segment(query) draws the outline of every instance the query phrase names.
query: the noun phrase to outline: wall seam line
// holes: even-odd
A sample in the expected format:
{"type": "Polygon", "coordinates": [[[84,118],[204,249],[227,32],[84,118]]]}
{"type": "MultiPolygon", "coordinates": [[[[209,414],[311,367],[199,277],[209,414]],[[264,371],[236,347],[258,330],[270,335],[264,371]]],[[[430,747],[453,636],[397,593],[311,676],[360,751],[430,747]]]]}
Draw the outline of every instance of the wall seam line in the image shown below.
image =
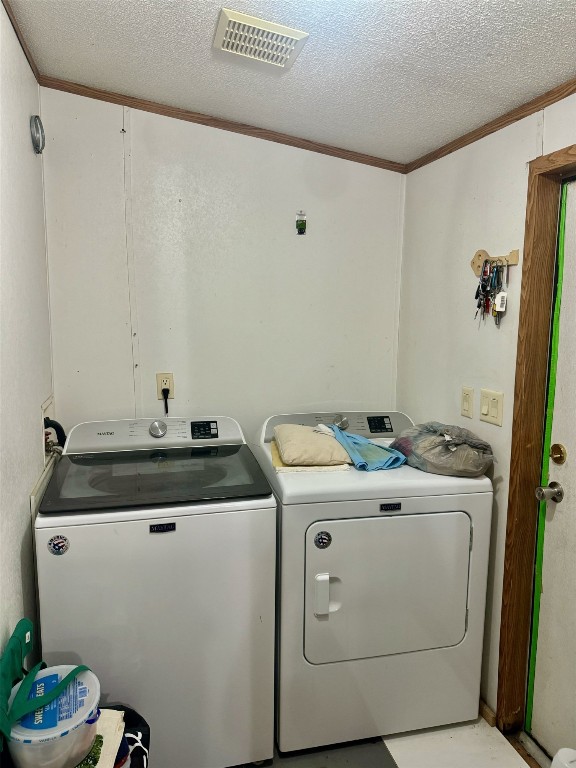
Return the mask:
{"type": "Polygon", "coordinates": [[[396,293],[396,331],[394,343],[394,359],[395,363],[394,372],[393,390],[394,394],[394,409],[398,411],[398,385],[400,353],[400,336],[403,275],[406,220],[406,196],[408,177],[407,175],[402,178],[402,185],[398,215],[398,258],[397,262],[398,276],[398,287],[396,293]]]}
{"type": "Polygon", "coordinates": [[[139,345],[135,283],[135,272],[132,229],[131,170],[131,141],[129,108],[122,106],[122,138],[124,211],[125,241],[127,274],[127,284],[129,304],[130,334],[132,357],[132,369],[134,408],[134,419],[141,415],[142,406],[141,397],[141,378],[139,368],[139,345]]]}
{"type": "MultiPolygon", "coordinates": [[[[56,406],[54,370],[54,349],[52,325],[52,312],[50,282],[49,252],[48,237],[47,205],[46,204],[46,189],[45,170],[44,153],[40,155],[41,165],[42,195],[43,211],[44,237],[44,254],[47,288],[48,318],[48,332],[50,344],[50,392],[44,402],[52,395],[54,412],[57,415],[56,406]]],[[[42,115],[42,88],[37,84],[38,94],[38,103],[40,118],[42,115]]]]}

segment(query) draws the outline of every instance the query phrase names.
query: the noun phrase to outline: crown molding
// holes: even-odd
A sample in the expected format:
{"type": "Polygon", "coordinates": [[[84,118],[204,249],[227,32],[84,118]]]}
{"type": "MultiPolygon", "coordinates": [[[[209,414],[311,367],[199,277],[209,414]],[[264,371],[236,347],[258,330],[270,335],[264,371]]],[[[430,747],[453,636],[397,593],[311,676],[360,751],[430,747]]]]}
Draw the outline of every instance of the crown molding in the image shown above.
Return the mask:
{"type": "Polygon", "coordinates": [[[552,89],[524,104],[470,132],[415,160],[406,164],[406,174],[429,164],[512,124],[541,110],[567,97],[576,93],[576,77],[552,89]]]}
{"type": "Polygon", "coordinates": [[[2,2],[22,49],[36,79],[38,80],[40,74],[32,55],[29,49],[16,19],[12,8],[8,0],[2,0],[2,2]]]}
{"type": "Polygon", "coordinates": [[[228,120],[118,93],[94,88],[80,84],[41,75],[37,79],[41,86],[124,106],[210,127],[237,133],[251,137],[286,145],[399,173],[404,173],[404,164],[332,146],[267,129],[228,120]]]}

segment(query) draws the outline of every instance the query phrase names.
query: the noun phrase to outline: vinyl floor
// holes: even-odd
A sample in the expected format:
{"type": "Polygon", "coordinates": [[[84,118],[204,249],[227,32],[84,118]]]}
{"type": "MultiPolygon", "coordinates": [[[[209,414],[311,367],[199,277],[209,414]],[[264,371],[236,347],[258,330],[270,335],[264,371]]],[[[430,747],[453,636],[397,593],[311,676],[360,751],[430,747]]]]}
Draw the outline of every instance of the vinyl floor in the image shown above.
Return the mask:
{"type": "Polygon", "coordinates": [[[339,745],[312,750],[307,750],[295,753],[275,754],[273,764],[274,768],[398,768],[384,742],[380,740],[357,742],[351,744],[339,745]]]}
{"type": "Polygon", "coordinates": [[[358,742],[350,744],[286,754],[276,754],[274,760],[274,768],[528,768],[523,759],[496,728],[490,726],[480,717],[477,721],[454,726],[438,728],[387,737],[382,741],[358,742]]]}
{"type": "Polygon", "coordinates": [[[474,722],[455,726],[438,728],[390,737],[386,737],[384,741],[398,768],[527,768],[527,764],[499,731],[488,724],[483,718],[474,722]]]}

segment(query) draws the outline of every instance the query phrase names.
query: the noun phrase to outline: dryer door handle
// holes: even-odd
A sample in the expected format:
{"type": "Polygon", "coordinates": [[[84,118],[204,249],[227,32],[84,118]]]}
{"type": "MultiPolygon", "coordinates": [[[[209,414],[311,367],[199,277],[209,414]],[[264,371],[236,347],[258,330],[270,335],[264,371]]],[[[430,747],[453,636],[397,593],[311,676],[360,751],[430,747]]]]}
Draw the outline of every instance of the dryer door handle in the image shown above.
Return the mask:
{"type": "Polygon", "coordinates": [[[315,575],[315,605],[314,614],[317,616],[329,615],[330,599],[330,573],[321,573],[315,575]]]}

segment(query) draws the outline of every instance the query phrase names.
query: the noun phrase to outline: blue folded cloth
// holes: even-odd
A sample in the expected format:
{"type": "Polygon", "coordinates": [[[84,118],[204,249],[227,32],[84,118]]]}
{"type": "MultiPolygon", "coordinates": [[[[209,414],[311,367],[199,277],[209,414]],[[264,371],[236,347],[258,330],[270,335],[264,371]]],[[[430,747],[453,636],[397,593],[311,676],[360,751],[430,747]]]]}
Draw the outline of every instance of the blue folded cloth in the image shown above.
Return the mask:
{"type": "Polygon", "coordinates": [[[345,432],[335,425],[329,425],[335,437],[348,453],[355,467],[360,470],[371,471],[397,468],[406,462],[406,456],[398,451],[383,445],[378,444],[362,436],[345,432]]]}

